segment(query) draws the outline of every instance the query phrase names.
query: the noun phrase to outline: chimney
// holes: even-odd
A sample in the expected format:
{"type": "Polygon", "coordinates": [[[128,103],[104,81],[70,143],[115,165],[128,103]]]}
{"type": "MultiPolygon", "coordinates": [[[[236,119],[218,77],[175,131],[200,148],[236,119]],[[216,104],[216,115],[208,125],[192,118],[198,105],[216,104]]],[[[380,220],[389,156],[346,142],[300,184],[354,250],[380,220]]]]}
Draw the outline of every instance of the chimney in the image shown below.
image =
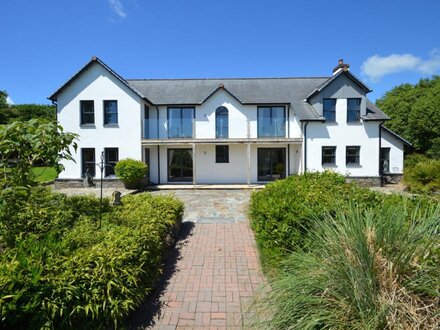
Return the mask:
{"type": "Polygon", "coordinates": [[[343,62],[343,59],[339,59],[338,64],[333,70],[333,75],[337,74],[338,73],[342,70],[343,71],[349,71],[349,69],[350,65],[343,62]]]}

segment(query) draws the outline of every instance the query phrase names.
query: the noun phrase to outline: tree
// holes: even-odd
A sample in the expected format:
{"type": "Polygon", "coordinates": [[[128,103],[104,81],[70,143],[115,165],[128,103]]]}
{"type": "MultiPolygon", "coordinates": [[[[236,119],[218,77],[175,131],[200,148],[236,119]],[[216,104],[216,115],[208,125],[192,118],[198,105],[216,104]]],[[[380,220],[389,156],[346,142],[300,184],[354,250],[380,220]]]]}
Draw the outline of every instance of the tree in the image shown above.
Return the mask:
{"type": "Polygon", "coordinates": [[[385,125],[412,143],[416,151],[435,157],[440,157],[440,76],[435,76],[430,79],[422,79],[415,85],[405,84],[395,87],[381,98],[376,101],[377,106],[392,118],[385,125]]]}
{"type": "Polygon", "coordinates": [[[58,124],[54,122],[50,122],[40,119],[33,119],[26,122],[18,121],[0,128],[0,166],[3,170],[4,174],[2,178],[1,186],[30,186],[35,184],[32,169],[35,165],[55,167],[59,173],[64,168],[60,163],[61,160],[73,160],[70,147],[71,145],[75,151],[77,147],[75,140],[78,136],[76,134],[63,132],[63,128],[58,124]]]}
{"type": "Polygon", "coordinates": [[[8,107],[8,104],[7,99],[8,95],[6,91],[1,91],[0,89],[0,109],[3,109],[8,107]]]}

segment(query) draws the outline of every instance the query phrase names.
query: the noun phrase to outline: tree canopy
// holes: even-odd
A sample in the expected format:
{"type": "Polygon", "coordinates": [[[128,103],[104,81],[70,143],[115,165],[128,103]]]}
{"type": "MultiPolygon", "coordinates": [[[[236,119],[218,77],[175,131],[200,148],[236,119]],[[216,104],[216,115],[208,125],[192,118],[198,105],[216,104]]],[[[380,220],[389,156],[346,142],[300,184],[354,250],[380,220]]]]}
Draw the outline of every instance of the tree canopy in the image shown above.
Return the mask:
{"type": "Polygon", "coordinates": [[[7,108],[8,106],[7,98],[8,96],[7,92],[5,91],[0,90],[0,109],[7,108]]]}
{"type": "Polygon", "coordinates": [[[423,153],[436,158],[440,158],[440,76],[435,76],[431,78],[421,79],[416,85],[404,84],[396,87],[389,91],[381,98],[376,101],[376,105],[391,117],[390,121],[386,122],[386,126],[412,143],[416,151],[423,153]]]}
{"type": "Polygon", "coordinates": [[[33,119],[26,122],[18,121],[8,125],[0,126],[0,167],[3,171],[0,181],[0,186],[23,186],[25,187],[34,184],[34,179],[32,171],[32,167],[36,165],[55,167],[59,173],[64,167],[59,162],[64,159],[69,160],[73,160],[70,150],[76,150],[77,146],[75,140],[78,136],[72,133],[63,132],[63,128],[55,122],[50,122],[40,119],[33,119]],[[71,145],[74,149],[69,149],[71,145]]]}

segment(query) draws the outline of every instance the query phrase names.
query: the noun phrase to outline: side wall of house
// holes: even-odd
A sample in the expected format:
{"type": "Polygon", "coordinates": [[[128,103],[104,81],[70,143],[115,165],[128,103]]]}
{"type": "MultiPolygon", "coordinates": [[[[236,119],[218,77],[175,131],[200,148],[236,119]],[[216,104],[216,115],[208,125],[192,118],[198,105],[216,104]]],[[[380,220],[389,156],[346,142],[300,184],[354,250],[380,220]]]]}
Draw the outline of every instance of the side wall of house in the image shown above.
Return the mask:
{"type": "Polygon", "coordinates": [[[404,163],[404,143],[393,135],[386,131],[382,129],[382,137],[381,148],[390,148],[390,161],[389,168],[392,173],[403,173],[404,163]]]}
{"type": "MultiPolygon", "coordinates": [[[[141,134],[141,109],[143,109],[143,103],[140,98],[105,69],[98,64],[94,64],[63,90],[58,97],[57,108],[58,120],[66,131],[79,134],[78,149],[76,153],[72,150],[75,162],[69,161],[62,162],[66,169],[58,177],[65,179],[79,179],[81,175],[81,148],[95,148],[95,161],[99,162],[101,152],[106,148],[118,148],[119,154],[119,159],[128,158],[142,159],[140,138],[141,134]],[[112,126],[104,126],[103,100],[118,100],[118,125],[112,126]],[[80,100],[94,100],[95,125],[80,126],[80,100]]],[[[99,178],[99,171],[96,167],[96,174],[99,178]]]]}

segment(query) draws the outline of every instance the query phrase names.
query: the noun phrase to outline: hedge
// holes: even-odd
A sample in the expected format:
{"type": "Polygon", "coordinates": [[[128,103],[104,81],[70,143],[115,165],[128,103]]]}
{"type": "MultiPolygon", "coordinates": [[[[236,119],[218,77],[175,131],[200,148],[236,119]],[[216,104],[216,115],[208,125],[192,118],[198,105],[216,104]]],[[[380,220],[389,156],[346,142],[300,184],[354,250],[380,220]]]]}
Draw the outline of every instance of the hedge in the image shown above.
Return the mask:
{"type": "Polygon", "coordinates": [[[117,327],[126,316],[140,304],[154,287],[161,274],[164,256],[169,248],[170,239],[183,214],[183,203],[169,196],[153,196],[149,193],[123,197],[123,206],[114,207],[106,206],[101,228],[97,228],[96,214],[90,211],[96,208],[98,200],[92,197],[82,197],[66,198],[63,203],[66,213],[74,220],[69,230],[54,229],[36,234],[29,233],[21,239],[17,239],[14,247],[6,248],[0,256],[0,308],[2,316],[0,327],[13,328],[105,328],[110,325],[117,327]]]}

